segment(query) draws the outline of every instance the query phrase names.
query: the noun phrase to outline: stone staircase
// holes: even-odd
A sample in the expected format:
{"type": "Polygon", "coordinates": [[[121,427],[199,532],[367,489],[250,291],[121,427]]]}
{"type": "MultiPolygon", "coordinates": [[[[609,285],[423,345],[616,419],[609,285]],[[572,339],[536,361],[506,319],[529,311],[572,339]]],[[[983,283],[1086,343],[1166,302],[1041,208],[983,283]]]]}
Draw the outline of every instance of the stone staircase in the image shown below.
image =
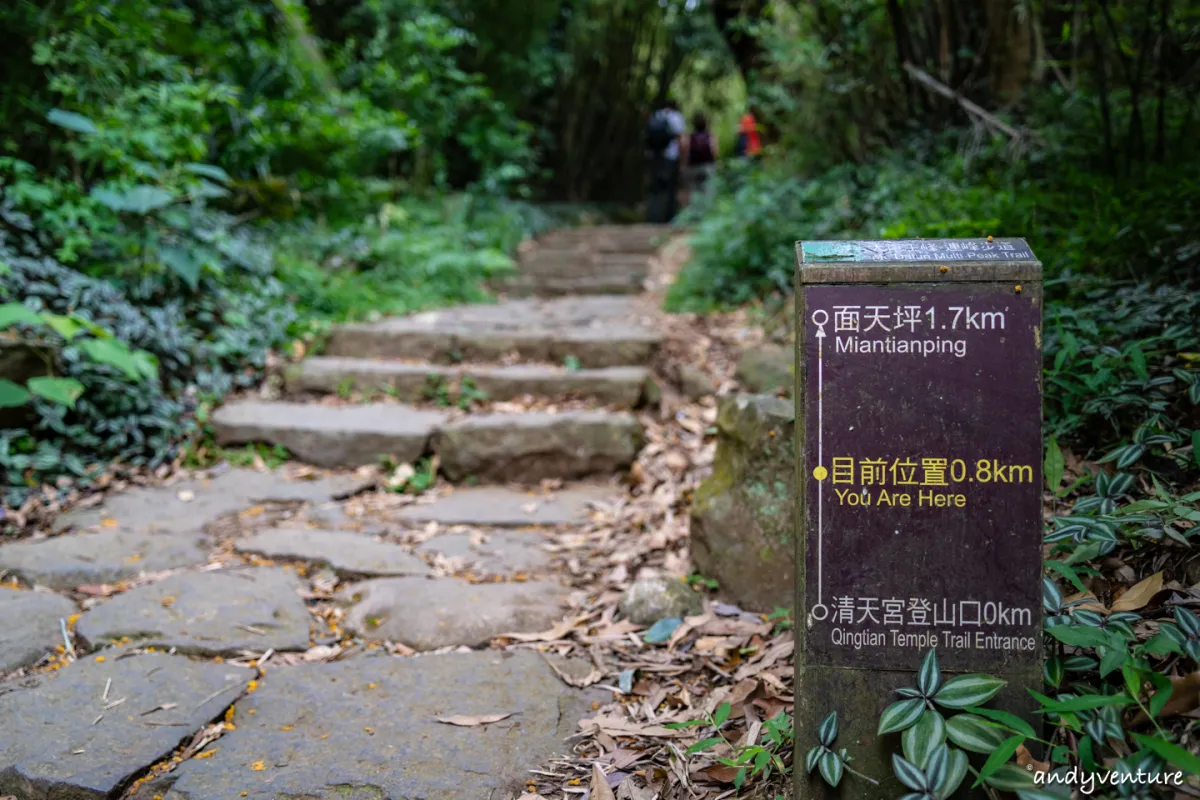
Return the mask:
{"type": "Polygon", "coordinates": [[[649,367],[661,340],[637,292],[662,230],[634,226],[553,232],[524,253],[512,293],[535,295],[334,328],[324,355],[310,356],[286,375],[284,400],[237,400],[220,407],[210,419],[220,443],[265,442],[283,446],[299,461],[326,468],[436,460],[440,475],[466,485],[395,505],[390,494],[361,494],[363,478],[345,473],[323,477],[222,467],[192,481],[132,488],[58,517],[55,535],[0,546],[0,666],[0,796],[223,800],[240,797],[391,797],[511,800],[536,788],[531,771],[569,748],[579,722],[610,695],[561,677],[577,667],[591,676],[592,661],[491,646],[551,629],[569,612],[567,566],[554,556],[556,537],[587,521],[593,505],[622,501],[612,478],[628,468],[642,447],[643,431],[634,411],[654,394],[649,367]]]}
{"type": "Polygon", "coordinates": [[[402,463],[436,455],[445,477],[530,484],[553,478],[568,480],[613,474],[627,468],[642,446],[642,430],[631,412],[654,393],[649,367],[660,341],[637,297],[606,294],[616,283],[640,289],[661,230],[653,225],[559,231],[546,236],[522,256],[517,285],[540,296],[480,305],[467,305],[374,322],[342,325],[332,331],[323,355],[310,356],[286,375],[287,401],[245,400],[224,405],[211,417],[217,441],[227,446],[258,441],[283,446],[298,459],[321,467],[355,467],[388,459],[402,463]],[[465,388],[488,401],[571,402],[563,409],[459,414],[433,403],[465,388]],[[335,395],[365,398],[365,403],[332,402],[335,395]]]}
{"type": "Polygon", "coordinates": [[[652,225],[604,226],[554,231],[540,238],[522,255],[519,275],[502,286],[512,295],[556,296],[572,295],[639,294],[647,274],[648,258],[666,236],[665,227],[652,225]]]}

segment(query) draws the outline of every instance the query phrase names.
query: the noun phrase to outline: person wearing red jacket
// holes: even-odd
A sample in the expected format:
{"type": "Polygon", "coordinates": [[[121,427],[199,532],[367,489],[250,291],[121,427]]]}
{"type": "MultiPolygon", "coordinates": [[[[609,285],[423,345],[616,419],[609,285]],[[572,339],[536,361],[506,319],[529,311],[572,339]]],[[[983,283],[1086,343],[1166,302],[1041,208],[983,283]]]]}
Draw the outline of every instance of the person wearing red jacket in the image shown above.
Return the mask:
{"type": "Polygon", "coordinates": [[[756,120],[752,113],[746,112],[739,121],[738,135],[734,150],[734,156],[755,159],[761,155],[762,149],[756,120]]]}

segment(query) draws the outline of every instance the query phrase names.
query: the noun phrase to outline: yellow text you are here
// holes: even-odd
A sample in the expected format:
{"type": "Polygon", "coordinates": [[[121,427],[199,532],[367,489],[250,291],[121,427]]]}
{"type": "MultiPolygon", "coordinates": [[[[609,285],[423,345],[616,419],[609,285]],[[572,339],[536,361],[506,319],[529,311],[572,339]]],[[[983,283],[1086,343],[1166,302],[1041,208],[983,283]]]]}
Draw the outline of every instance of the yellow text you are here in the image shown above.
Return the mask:
{"type": "Polygon", "coordinates": [[[952,509],[959,509],[967,507],[967,495],[955,492],[920,488],[910,491],[884,488],[870,489],[863,487],[859,490],[851,489],[835,489],[836,498],[839,505],[855,507],[952,509]]]}

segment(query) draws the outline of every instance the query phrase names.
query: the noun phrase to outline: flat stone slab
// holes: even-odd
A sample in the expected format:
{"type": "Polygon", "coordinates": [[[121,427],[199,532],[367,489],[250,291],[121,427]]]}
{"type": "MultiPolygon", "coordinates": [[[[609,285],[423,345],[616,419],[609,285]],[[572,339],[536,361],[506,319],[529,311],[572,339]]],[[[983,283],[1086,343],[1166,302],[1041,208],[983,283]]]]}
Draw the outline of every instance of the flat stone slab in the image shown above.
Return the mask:
{"type": "Polygon", "coordinates": [[[569,355],[585,367],[649,365],[662,337],[650,327],[643,306],[632,297],[614,296],[562,297],[554,300],[512,300],[501,303],[465,305],[376,322],[341,325],[332,329],[325,354],[372,358],[403,358],[440,363],[497,361],[513,352],[523,361],[562,364],[569,355]]]}
{"type": "Polygon", "coordinates": [[[451,481],[473,476],[481,480],[535,483],[544,479],[559,478],[567,480],[598,474],[610,474],[621,471],[633,462],[643,443],[643,431],[637,419],[629,413],[586,410],[559,413],[539,412],[485,414],[469,417],[441,428],[435,437],[434,448],[440,458],[441,470],[451,481]]]}
{"type": "Polygon", "coordinates": [[[10,571],[30,583],[60,590],[73,589],[81,585],[111,583],[136,577],[141,574],[207,563],[209,549],[202,534],[124,530],[119,528],[96,532],[63,534],[46,539],[20,542],[0,546],[0,572],[10,571]]]}
{"type": "Polygon", "coordinates": [[[650,258],[647,254],[597,251],[585,243],[575,245],[551,246],[538,247],[522,255],[519,262],[519,273],[528,276],[537,275],[553,277],[571,277],[594,276],[635,271],[646,272],[650,266],[650,258]]]}
{"type": "Polygon", "coordinates": [[[222,518],[264,502],[300,502],[321,503],[362,490],[369,482],[355,476],[335,476],[309,480],[289,480],[279,473],[231,468],[217,476],[157,486],[140,486],[108,496],[100,506],[68,512],[55,519],[54,528],[59,531],[74,529],[83,533],[0,545],[0,572],[8,570],[31,582],[62,590],[93,583],[113,583],[147,573],[207,563],[209,550],[204,528],[222,518]]]}
{"type": "Polygon", "coordinates": [[[503,285],[502,289],[511,295],[519,297],[533,296],[548,297],[557,297],[587,295],[639,294],[643,291],[646,273],[638,271],[601,275],[557,278],[551,277],[529,276],[513,278],[503,285]]]}
{"type": "Polygon", "coordinates": [[[226,515],[246,509],[256,503],[293,501],[319,503],[353,494],[365,488],[368,482],[353,476],[335,476],[309,480],[289,480],[279,473],[240,469],[230,469],[212,478],[185,481],[170,485],[137,487],[111,495],[98,507],[65,513],[56,520],[57,530],[115,526],[122,530],[198,533],[207,525],[226,515]]]}
{"type": "Polygon", "coordinates": [[[60,621],[68,618],[78,610],[73,602],[64,597],[46,592],[22,591],[0,588],[0,674],[26,666],[35,662],[58,645],[63,644],[60,621]]]}
{"type": "Polygon", "coordinates": [[[417,553],[428,554],[440,553],[449,557],[460,558],[475,565],[473,571],[481,574],[500,575],[522,572],[535,572],[546,568],[551,562],[550,553],[545,550],[546,537],[535,529],[517,530],[496,529],[485,531],[466,531],[445,533],[434,537],[417,548],[417,553]]]}
{"type": "Polygon", "coordinates": [[[377,464],[383,457],[391,457],[400,462],[413,462],[422,455],[436,426],[447,417],[443,413],[384,403],[338,406],[282,402],[243,401],[221,406],[211,418],[217,442],[222,445],[261,442],[283,446],[294,456],[307,463],[327,467],[377,464]]]}
{"type": "Polygon", "coordinates": [[[673,233],[669,226],[645,225],[630,225],[626,226],[608,225],[553,230],[537,238],[538,246],[554,248],[577,246],[584,247],[596,252],[652,253],[658,250],[673,233]]]}
{"type": "Polygon", "coordinates": [[[535,632],[548,629],[563,616],[562,602],[567,593],[567,588],[556,583],[539,581],[471,584],[458,579],[387,578],[367,581],[347,587],[338,595],[341,601],[350,605],[343,625],[365,638],[398,641],[418,650],[430,650],[450,646],[481,647],[497,635],[513,632],[535,632]]]}
{"type": "Polygon", "coordinates": [[[236,729],[210,746],[213,757],[185,762],[176,769],[165,800],[274,800],[281,797],[374,800],[381,798],[499,798],[519,795],[528,773],[556,754],[567,753],[566,737],[578,731],[578,720],[589,714],[591,701],[600,695],[571,690],[560,682],[536,653],[522,651],[510,653],[459,653],[413,658],[362,658],[272,671],[259,689],[237,704],[236,729]],[[472,728],[439,723],[437,717],[500,714],[513,715],[501,721],[472,728]]]}
{"type": "Polygon", "coordinates": [[[613,487],[585,485],[567,487],[547,494],[524,492],[509,488],[488,486],[473,488],[461,488],[431,503],[410,505],[390,515],[395,519],[419,523],[433,521],[447,525],[457,524],[502,527],[519,527],[535,525],[552,526],[587,522],[590,512],[590,504],[611,502],[617,493],[613,487]]]}
{"type": "Polygon", "coordinates": [[[344,531],[295,528],[269,529],[235,542],[235,549],[241,553],[256,553],[270,558],[312,562],[329,566],[339,573],[368,576],[427,576],[431,572],[425,562],[401,546],[379,541],[367,535],[344,531]]]}
{"type": "Polygon", "coordinates": [[[178,649],[180,653],[207,655],[232,655],[244,650],[302,650],[308,648],[310,617],[298,592],[303,586],[294,574],[278,567],[177,574],[118,595],[84,613],[76,622],[76,635],[92,648],[127,637],[139,645],[178,649]]]}
{"type": "Polygon", "coordinates": [[[13,795],[21,800],[36,798],[106,798],[223,712],[255,676],[254,670],[160,654],[141,654],[119,659],[110,654],[102,662],[91,656],[39,680],[39,684],[0,695],[0,715],[5,733],[0,739],[0,795],[13,795]],[[103,707],[124,699],[119,705],[107,709],[103,707]]]}
{"type": "Polygon", "coordinates": [[[631,407],[640,406],[650,374],[649,368],[635,366],[622,366],[570,371],[562,366],[518,365],[497,367],[480,367],[465,373],[491,400],[507,400],[525,396],[546,397],[578,396],[592,399],[603,404],[631,407]]]}
{"type": "Polygon", "coordinates": [[[508,366],[466,365],[455,367],[444,365],[413,364],[399,361],[332,356],[313,356],[304,360],[289,373],[287,383],[290,392],[332,394],[346,387],[365,393],[386,392],[405,402],[428,401],[432,389],[438,385],[462,384],[466,379],[491,400],[504,401],[526,396],[557,397],[572,395],[590,398],[604,404],[632,407],[640,403],[650,373],[647,368],[634,366],[571,370],[556,365],[522,364],[508,366]]]}

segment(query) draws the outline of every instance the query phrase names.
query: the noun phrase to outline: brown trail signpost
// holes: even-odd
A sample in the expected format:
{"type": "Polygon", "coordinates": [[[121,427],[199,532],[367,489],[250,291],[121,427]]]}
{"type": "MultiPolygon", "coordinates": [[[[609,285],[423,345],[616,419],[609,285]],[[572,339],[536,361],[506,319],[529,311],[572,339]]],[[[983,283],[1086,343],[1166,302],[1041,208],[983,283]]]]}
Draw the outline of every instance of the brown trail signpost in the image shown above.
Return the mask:
{"type": "Polygon", "coordinates": [[[1041,416],[1041,265],[1023,239],[799,242],[796,283],[797,380],[796,683],[796,798],[892,798],[908,792],[892,776],[891,754],[899,751],[899,734],[876,737],[879,716],[901,686],[911,686],[923,654],[935,647],[944,672],[983,672],[1010,681],[993,706],[1028,711],[1026,687],[1041,686],[1042,469],[1041,416]],[[878,788],[849,775],[835,791],[802,768],[820,719],[833,710],[840,716],[837,749],[847,748],[856,769],[882,782],[878,788]]]}

